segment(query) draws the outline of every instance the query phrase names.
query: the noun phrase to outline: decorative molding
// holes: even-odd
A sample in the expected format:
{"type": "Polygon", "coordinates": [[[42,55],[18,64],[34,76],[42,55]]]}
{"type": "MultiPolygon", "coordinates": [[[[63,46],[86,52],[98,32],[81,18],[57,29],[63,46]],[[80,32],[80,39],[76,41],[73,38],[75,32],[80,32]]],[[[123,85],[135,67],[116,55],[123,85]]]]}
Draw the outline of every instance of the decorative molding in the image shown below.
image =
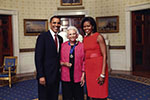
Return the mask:
{"type": "Polygon", "coordinates": [[[110,49],[110,58],[108,58],[110,62],[110,68],[113,70],[119,70],[130,71],[126,66],[126,50],[124,49],[110,49]]]}
{"type": "Polygon", "coordinates": [[[126,7],[125,11],[126,9],[126,13],[128,10],[130,12],[131,11],[135,11],[140,10],[149,9],[150,7],[150,3],[146,3],[146,4],[135,5],[126,7]]]}
{"type": "Polygon", "coordinates": [[[109,46],[109,49],[120,49],[118,50],[123,49],[124,51],[125,47],[126,46],[109,46]]]}
{"type": "Polygon", "coordinates": [[[87,11],[86,11],[82,9],[78,10],[80,9],[76,10],[58,10],[57,13],[56,11],[54,15],[63,16],[71,16],[84,15],[86,16],[87,15],[87,11]]]}
{"type": "Polygon", "coordinates": [[[58,7],[57,10],[76,10],[85,9],[84,6],[64,6],[66,7],[60,6],[62,7],[58,7]]]}
{"type": "Polygon", "coordinates": [[[22,53],[25,52],[34,52],[35,50],[35,48],[26,48],[18,50],[22,53]]]}
{"type": "Polygon", "coordinates": [[[0,14],[9,15],[17,15],[18,17],[18,12],[14,10],[2,9],[0,9],[0,14]]]}

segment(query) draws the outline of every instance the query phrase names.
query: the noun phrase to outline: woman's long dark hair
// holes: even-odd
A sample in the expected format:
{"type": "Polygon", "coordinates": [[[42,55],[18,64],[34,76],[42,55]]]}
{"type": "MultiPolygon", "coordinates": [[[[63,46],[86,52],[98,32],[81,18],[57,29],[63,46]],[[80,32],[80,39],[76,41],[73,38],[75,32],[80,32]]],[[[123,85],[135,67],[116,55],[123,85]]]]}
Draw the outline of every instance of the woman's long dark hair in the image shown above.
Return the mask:
{"type": "Polygon", "coordinates": [[[85,30],[84,32],[83,26],[84,22],[88,21],[89,23],[90,21],[90,25],[91,24],[93,28],[92,31],[93,33],[97,32],[97,26],[95,20],[91,17],[87,17],[83,18],[83,19],[81,23],[81,26],[82,30],[84,33],[85,36],[85,30]]]}

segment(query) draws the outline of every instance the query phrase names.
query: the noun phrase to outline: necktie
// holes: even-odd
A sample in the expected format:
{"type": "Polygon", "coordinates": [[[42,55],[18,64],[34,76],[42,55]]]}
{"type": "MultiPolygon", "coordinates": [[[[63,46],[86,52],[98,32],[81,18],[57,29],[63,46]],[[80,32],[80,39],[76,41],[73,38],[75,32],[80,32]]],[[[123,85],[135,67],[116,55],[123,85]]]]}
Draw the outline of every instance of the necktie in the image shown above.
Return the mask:
{"type": "Polygon", "coordinates": [[[55,36],[55,40],[56,48],[58,47],[57,36],[57,34],[53,35],[55,36]]]}

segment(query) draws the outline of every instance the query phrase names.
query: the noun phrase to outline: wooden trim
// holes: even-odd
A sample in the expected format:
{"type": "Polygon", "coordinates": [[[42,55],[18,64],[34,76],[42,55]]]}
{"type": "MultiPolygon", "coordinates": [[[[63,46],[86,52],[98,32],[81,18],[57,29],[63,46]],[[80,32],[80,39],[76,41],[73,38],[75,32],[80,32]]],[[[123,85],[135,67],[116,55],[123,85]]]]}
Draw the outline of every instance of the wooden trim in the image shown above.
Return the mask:
{"type": "Polygon", "coordinates": [[[16,74],[17,77],[26,77],[33,76],[33,78],[36,74],[36,69],[34,72],[22,73],[16,74]]]}
{"type": "MultiPolygon", "coordinates": [[[[34,52],[35,50],[35,48],[24,48],[19,50],[21,52],[34,52]]],[[[125,48],[125,46],[109,46],[109,49],[117,49],[122,50],[120,49],[124,50],[125,48]]]]}
{"type": "MultiPolygon", "coordinates": [[[[34,52],[35,50],[35,48],[24,48],[19,50],[21,53],[26,52],[34,52]]],[[[109,49],[117,49],[122,50],[120,49],[124,50],[125,48],[125,46],[109,46],[109,49]]]]}
{"type": "Polygon", "coordinates": [[[34,52],[35,50],[35,48],[23,48],[25,49],[21,49],[18,51],[23,52],[34,52]]]}
{"type": "Polygon", "coordinates": [[[126,46],[109,46],[109,49],[120,49],[118,50],[123,49],[124,51],[125,47],[126,46]]]}

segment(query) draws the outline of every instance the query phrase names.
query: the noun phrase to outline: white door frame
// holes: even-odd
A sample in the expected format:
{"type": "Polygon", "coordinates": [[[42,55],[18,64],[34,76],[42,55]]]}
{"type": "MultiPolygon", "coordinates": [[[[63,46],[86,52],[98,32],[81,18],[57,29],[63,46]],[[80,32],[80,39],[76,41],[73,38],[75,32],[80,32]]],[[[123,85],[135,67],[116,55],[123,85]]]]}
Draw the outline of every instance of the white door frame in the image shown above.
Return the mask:
{"type": "Polygon", "coordinates": [[[150,3],[145,3],[147,4],[143,4],[132,6],[126,7],[126,17],[125,15],[126,19],[126,62],[127,66],[126,64],[128,70],[131,71],[132,71],[132,28],[131,30],[132,26],[132,22],[131,24],[132,20],[131,16],[132,18],[131,14],[133,10],[134,11],[148,9],[150,8],[150,3]]]}
{"type": "Polygon", "coordinates": [[[19,38],[18,34],[19,36],[18,31],[18,12],[14,10],[12,10],[0,9],[0,14],[5,15],[11,15],[12,17],[12,32],[13,38],[12,36],[13,42],[13,55],[18,57],[18,64],[17,69],[17,73],[19,73],[19,38]]]}

